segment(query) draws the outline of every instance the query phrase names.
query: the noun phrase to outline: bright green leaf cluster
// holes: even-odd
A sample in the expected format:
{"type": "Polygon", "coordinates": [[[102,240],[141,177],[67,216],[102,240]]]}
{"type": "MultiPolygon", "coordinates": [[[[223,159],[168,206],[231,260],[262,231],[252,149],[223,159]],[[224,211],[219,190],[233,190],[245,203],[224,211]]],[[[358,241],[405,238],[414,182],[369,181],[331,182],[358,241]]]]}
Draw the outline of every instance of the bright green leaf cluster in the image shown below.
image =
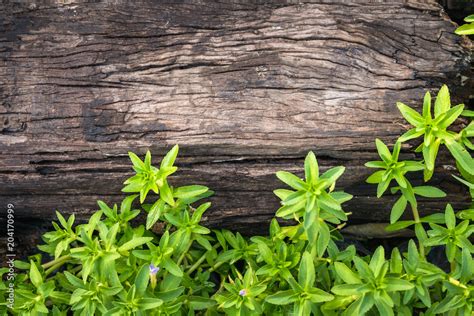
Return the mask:
{"type": "Polygon", "coordinates": [[[125,181],[126,186],[121,190],[124,192],[131,193],[136,192],[140,192],[140,203],[144,202],[149,191],[151,190],[157,194],[160,192],[160,196],[170,205],[174,205],[174,201],[168,184],[166,178],[170,175],[177,171],[177,167],[173,166],[173,165],[178,153],[178,145],[175,145],[167,154],[162,161],[159,169],[151,165],[151,153],[147,151],[144,162],[135,154],[129,151],[129,156],[133,164],[133,169],[135,170],[136,174],[125,181]]]}
{"type": "Polygon", "coordinates": [[[462,114],[464,108],[464,104],[460,104],[451,108],[451,104],[449,92],[447,86],[443,85],[437,95],[434,107],[434,115],[432,115],[431,96],[429,92],[426,92],[423,103],[423,110],[421,115],[410,107],[400,102],[396,104],[404,118],[414,127],[401,136],[398,141],[403,142],[422,136],[424,137],[423,142],[415,151],[422,151],[425,165],[424,177],[427,182],[433,175],[436,157],[441,144],[445,144],[460,166],[464,170],[470,175],[474,175],[474,160],[464,147],[465,143],[471,149],[473,144],[465,137],[461,143],[460,141],[462,133],[455,133],[446,129],[462,114]]]}
{"type": "Polygon", "coordinates": [[[381,197],[383,193],[387,190],[392,180],[396,180],[401,189],[409,189],[412,187],[405,177],[405,173],[412,171],[419,171],[424,169],[423,164],[417,161],[398,161],[401,145],[400,141],[396,143],[392,154],[385,144],[380,140],[376,138],[376,145],[379,156],[383,160],[379,161],[370,161],[365,164],[366,167],[373,168],[381,168],[385,170],[378,171],[371,175],[367,180],[368,183],[378,184],[377,189],[377,197],[381,197]]]}

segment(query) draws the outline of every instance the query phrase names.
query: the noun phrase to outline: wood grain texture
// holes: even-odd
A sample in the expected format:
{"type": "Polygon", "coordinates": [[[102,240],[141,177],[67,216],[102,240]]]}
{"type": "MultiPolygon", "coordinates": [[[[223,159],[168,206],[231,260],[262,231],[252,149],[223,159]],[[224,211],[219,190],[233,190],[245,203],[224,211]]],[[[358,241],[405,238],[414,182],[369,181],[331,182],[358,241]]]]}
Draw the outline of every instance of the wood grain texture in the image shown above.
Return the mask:
{"type": "MultiPolygon", "coordinates": [[[[97,198],[110,203],[120,201],[122,182],[132,173],[126,153],[130,150],[142,154],[150,148],[156,161],[175,143],[180,144],[179,171],[170,181],[174,184],[204,184],[217,192],[205,219],[208,226],[263,232],[279,203],[272,190],[281,186],[274,175],[277,170],[302,171],[303,158],[308,150],[314,150],[323,169],[346,164],[347,170],[338,185],[356,196],[346,207],[355,221],[374,222],[387,220],[393,198],[374,199],[375,188],[363,183],[370,171],[362,166],[365,161],[376,158],[374,140],[377,136],[390,144],[409,127],[399,114],[394,102],[401,101],[419,108],[425,90],[436,91],[444,82],[449,85],[455,102],[466,100],[472,88],[470,78],[470,42],[452,33],[455,27],[434,1],[405,1],[374,4],[370,1],[310,3],[270,1],[257,5],[247,1],[228,2],[194,1],[118,2],[103,1],[94,3],[72,2],[68,4],[28,4],[2,3],[0,15],[0,194],[1,206],[14,202],[17,219],[32,222],[51,221],[56,209],[85,218],[95,209],[97,198]]],[[[432,183],[449,192],[449,200],[459,207],[466,202],[466,192],[451,179],[453,162],[442,152],[438,172],[432,183]]],[[[422,201],[421,211],[425,214],[444,207],[441,203],[422,201]]],[[[406,157],[410,156],[410,144],[404,148],[406,157]]]]}

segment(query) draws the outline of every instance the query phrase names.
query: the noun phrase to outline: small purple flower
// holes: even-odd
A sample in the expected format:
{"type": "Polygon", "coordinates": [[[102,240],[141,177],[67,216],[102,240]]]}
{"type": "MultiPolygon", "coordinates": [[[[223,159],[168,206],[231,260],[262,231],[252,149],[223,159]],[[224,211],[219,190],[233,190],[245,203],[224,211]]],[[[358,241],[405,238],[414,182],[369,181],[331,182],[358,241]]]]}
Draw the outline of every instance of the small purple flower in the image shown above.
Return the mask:
{"type": "Polygon", "coordinates": [[[149,269],[150,275],[156,276],[155,275],[159,272],[160,268],[161,267],[156,267],[152,264],[149,265],[149,269]]]}
{"type": "Polygon", "coordinates": [[[247,290],[245,289],[243,289],[239,291],[239,295],[242,296],[246,296],[247,294],[247,290]]]}

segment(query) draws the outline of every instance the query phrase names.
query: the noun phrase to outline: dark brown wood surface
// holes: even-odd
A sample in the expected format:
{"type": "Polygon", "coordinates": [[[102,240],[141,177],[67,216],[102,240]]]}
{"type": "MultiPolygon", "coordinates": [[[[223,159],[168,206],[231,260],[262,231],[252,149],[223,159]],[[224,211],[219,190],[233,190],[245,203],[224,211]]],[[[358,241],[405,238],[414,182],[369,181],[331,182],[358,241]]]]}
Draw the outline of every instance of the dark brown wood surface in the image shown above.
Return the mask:
{"type": "MultiPolygon", "coordinates": [[[[425,90],[434,92],[444,83],[448,84],[455,101],[465,101],[472,88],[470,79],[470,41],[453,34],[455,26],[434,1],[389,2],[376,4],[369,1],[292,4],[280,1],[270,1],[257,5],[247,2],[176,1],[83,3],[67,0],[68,4],[18,4],[3,2],[0,14],[0,208],[5,209],[8,202],[15,205],[17,222],[25,223],[25,231],[53,219],[55,210],[85,218],[95,209],[97,198],[110,203],[120,201],[122,182],[132,173],[126,152],[130,150],[142,155],[149,148],[156,162],[175,143],[182,147],[176,164],[181,168],[170,180],[172,184],[204,184],[216,191],[205,220],[209,226],[262,232],[279,204],[271,191],[281,186],[274,175],[277,170],[302,171],[303,158],[308,150],[315,151],[322,169],[344,164],[348,170],[337,184],[356,197],[345,205],[356,222],[386,221],[394,198],[375,199],[375,187],[364,184],[364,180],[371,171],[363,167],[363,162],[376,158],[374,139],[378,137],[390,144],[409,127],[399,114],[394,102],[401,101],[419,107],[425,90]]],[[[432,182],[450,193],[443,202],[423,201],[421,209],[424,214],[443,208],[447,200],[461,207],[466,201],[466,191],[452,179],[453,161],[441,152],[438,171],[432,182]]],[[[405,147],[405,157],[410,157],[410,147],[405,147]]]]}

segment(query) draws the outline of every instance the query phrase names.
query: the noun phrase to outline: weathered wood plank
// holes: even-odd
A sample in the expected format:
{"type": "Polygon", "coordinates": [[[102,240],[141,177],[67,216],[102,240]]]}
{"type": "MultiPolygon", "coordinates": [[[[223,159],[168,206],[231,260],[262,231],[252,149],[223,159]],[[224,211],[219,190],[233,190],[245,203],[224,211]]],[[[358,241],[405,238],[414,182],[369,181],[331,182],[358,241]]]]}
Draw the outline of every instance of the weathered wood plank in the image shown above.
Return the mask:
{"type": "MultiPolygon", "coordinates": [[[[434,1],[375,3],[368,1],[294,4],[276,0],[257,5],[246,2],[150,2],[135,3],[80,3],[47,5],[1,4],[0,61],[0,198],[3,204],[14,203],[18,217],[27,220],[51,220],[56,209],[85,216],[95,209],[95,199],[113,202],[119,201],[121,184],[131,172],[126,154],[130,150],[143,154],[149,147],[156,158],[177,142],[182,148],[178,163],[182,170],[174,179],[176,184],[196,183],[208,185],[216,194],[206,220],[209,225],[249,230],[268,220],[279,205],[271,190],[281,186],[273,175],[278,170],[300,171],[305,153],[314,149],[323,169],[342,164],[348,167],[339,185],[356,196],[346,207],[358,221],[383,221],[389,214],[391,197],[378,200],[372,198],[375,189],[363,183],[370,171],[362,167],[364,162],[376,157],[373,140],[378,137],[390,143],[408,127],[395,108],[396,100],[418,105],[426,89],[434,90],[447,82],[456,101],[466,100],[472,87],[469,64],[471,43],[453,34],[454,27],[434,1]]],[[[466,201],[465,192],[451,179],[452,161],[442,154],[439,172],[433,182],[449,192],[449,200],[460,206],[466,201]]],[[[427,214],[441,207],[439,203],[424,201],[421,208],[427,214]]]]}

